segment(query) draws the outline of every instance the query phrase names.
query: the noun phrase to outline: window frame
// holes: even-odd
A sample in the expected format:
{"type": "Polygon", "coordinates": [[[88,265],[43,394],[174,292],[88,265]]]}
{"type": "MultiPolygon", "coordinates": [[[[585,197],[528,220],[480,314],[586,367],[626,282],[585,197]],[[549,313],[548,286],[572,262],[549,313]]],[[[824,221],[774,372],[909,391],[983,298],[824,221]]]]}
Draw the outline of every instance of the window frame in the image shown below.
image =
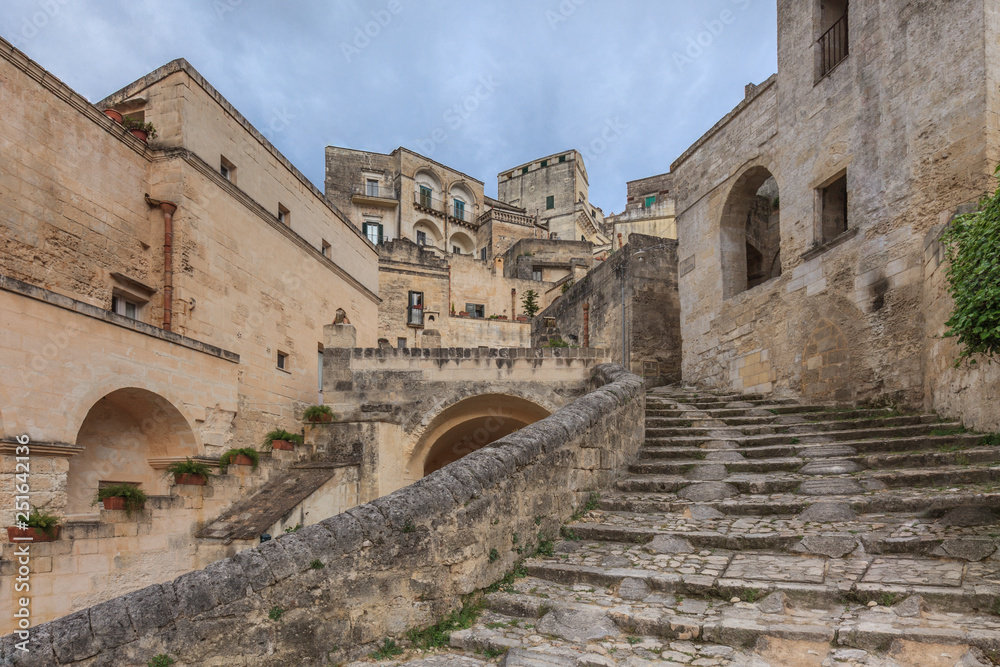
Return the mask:
{"type": "Polygon", "coordinates": [[[276,360],[275,358],[276,369],[290,374],[291,372],[290,362],[291,362],[290,354],[280,350],[276,350],[276,360]]]}
{"type": "Polygon", "coordinates": [[[362,224],[362,233],[375,245],[379,245],[384,242],[384,229],[383,224],[369,221],[364,221],[362,224]],[[372,238],[371,231],[373,228],[375,229],[377,241],[372,238]]]}
{"type": "Polygon", "coordinates": [[[547,195],[546,198],[546,210],[552,210],[555,208],[554,195],[547,195]]]}
{"type": "Polygon", "coordinates": [[[485,304],[468,303],[467,301],[465,310],[468,314],[469,318],[474,319],[485,319],[485,304]]]}

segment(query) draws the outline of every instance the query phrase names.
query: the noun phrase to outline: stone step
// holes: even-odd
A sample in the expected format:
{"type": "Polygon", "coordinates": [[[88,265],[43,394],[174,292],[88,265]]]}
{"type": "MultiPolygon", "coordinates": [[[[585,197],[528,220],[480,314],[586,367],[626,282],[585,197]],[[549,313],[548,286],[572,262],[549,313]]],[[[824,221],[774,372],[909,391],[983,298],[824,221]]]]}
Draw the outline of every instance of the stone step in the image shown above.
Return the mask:
{"type": "Polygon", "coordinates": [[[533,558],[525,564],[525,571],[533,577],[565,585],[583,585],[606,588],[620,585],[625,578],[644,580],[651,590],[677,595],[707,596],[725,600],[735,597],[745,598],[749,591],[759,594],[781,591],[794,601],[811,606],[832,606],[853,600],[866,602],[881,596],[905,597],[916,594],[921,595],[929,607],[939,612],[990,613],[1000,589],[1000,563],[992,559],[979,562],[911,555],[866,555],[836,558],[820,555],[709,548],[689,553],[651,554],[647,551],[651,545],[583,541],[557,544],[553,558],[533,558]]]}
{"type": "Polygon", "coordinates": [[[812,413],[821,413],[825,410],[823,405],[806,405],[791,403],[785,404],[765,403],[753,408],[696,408],[692,406],[685,406],[681,408],[673,408],[650,406],[646,412],[647,416],[666,416],[679,417],[692,412],[711,418],[756,417],[764,417],[769,418],[784,415],[804,415],[812,413]]]}
{"type": "Polygon", "coordinates": [[[922,436],[937,437],[952,437],[966,435],[978,441],[984,437],[982,434],[967,434],[947,431],[957,428],[956,424],[920,424],[875,428],[863,422],[851,422],[858,426],[818,433],[798,433],[747,435],[740,432],[738,428],[728,427],[709,429],[668,429],[646,428],[646,442],[655,441],[661,444],[688,445],[696,446],[700,444],[721,440],[735,442],[745,447],[751,447],[800,443],[811,444],[845,441],[863,441],[922,436]],[[666,432],[680,432],[680,436],[666,432]]]}
{"type": "Polygon", "coordinates": [[[738,444],[736,440],[701,440],[683,445],[673,444],[675,439],[655,439],[647,438],[639,453],[639,459],[656,458],[676,459],[681,458],[695,458],[719,451],[736,451],[747,458],[776,458],[796,456],[814,458],[850,456],[859,453],[888,452],[902,453],[928,451],[957,451],[980,447],[985,437],[979,434],[960,434],[944,436],[922,435],[918,436],[863,440],[844,440],[832,442],[803,442],[774,445],[755,446],[738,444]]]}
{"type": "MultiPolygon", "coordinates": [[[[987,484],[1000,482],[1000,466],[985,465],[945,466],[924,470],[902,469],[875,472],[865,471],[847,475],[842,474],[814,475],[795,472],[777,472],[766,474],[742,473],[729,473],[716,480],[701,481],[675,475],[632,475],[616,482],[616,488],[621,491],[657,492],[678,493],[679,497],[698,502],[721,500],[743,494],[795,493],[814,496],[834,496],[855,495],[892,488],[917,487],[949,487],[961,484],[987,484]]],[[[833,470],[839,469],[840,463],[832,460],[833,470]]]]}
{"type": "MultiPolygon", "coordinates": [[[[570,636],[602,634],[608,620],[621,632],[630,634],[629,646],[654,648],[656,656],[639,647],[639,657],[675,664],[718,664],[761,665],[774,663],[748,660],[764,636],[773,642],[787,642],[783,664],[818,664],[827,656],[823,664],[848,664],[846,660],[859,660],[851,664],[890,664],[881,661],[869,662],[868,652],[903,651],[910,642],[911,655],[920,655],[922,645],[939,651],[953,645],[948,664],[973,665],[986,663],[964,661],[966,655],[975,656],[994,650],[1000,638],[1000,622],[988,616],[954,617],[927,609],[926,600],[916,596],[901,599],[887,594],[873,607],[852,602],[826,608],[809,608],[780,593],[765,596],[761,591],[747,591],[742,602],[664,593],[654,589],[646,579],[629,577],[609,587],[588,588],[586,584],[566,586],[528,577],[508,592],[491,594],[485,601],[496,617],[510,620],[492,624],[497,633],[491,638],[478,628],[456,639],[462,644],[478,634],[482,643],[474,649],[483,651],[491,640],[505,639],[490,648],[501,651],[511,640],[528,641],[526,634],[548,630],[562,633],[549,636],[558,640],[570,636]],[[672,642],[667,646],[655,647],[655,638],[672,642]],[[513,626],[525,628],[520,635],[507,629],[513,626]]],[[[624,645],[613,654],[615,658],[633,664],[624,645]]],[[[614,661],[597,661],[597,665],[613,665],[614,661]]],[[[575,665],[589,664],[579,659],[575,665]]]]}
{"type": "Polygon", "coordinates": [[[709,455],[699,452],[704,458],[644,458],[629,466],[629,472],[635,474],[681,475],[693,479],[714,479],[718,474],[718,467],[722,466],[727,473],[757,473],[786,471],[799,472],[812,461],[842,462],[852,464],[856,470],[897,469],[906,468],[977,465],[1000,462],[1000,447],[986,447],[943,452],[935,451],[904,453],[884,453],[827,457],[811,457],[807,448],[800,456],[746,459],[739,450],[726,450],[713,452],[709,455]],[[715,468],[715,472],[700,472],[700,468],[715,468]]]}
{"type": "MultiPolygon", "coordinates": [[[[849,506],[857,515],[891,513],[906,513],[924,518],[941,518],[954,511],[955,515],[949,519],[958,525],[987,526],[984,530],[1000,534],[1000,530],[989,528],[1000,522],[1000,493],[987,490],[985,486],[969,485],[961,490],[942,492],[930,489],[892,489],[875,494],[839,497],[836,502],[849,506]]],[[[742,495],[732,499],[697,503],[681,499],[670,493],[613,493],[602,495],[599,504],[600,510],[654,513],[682,513],[686,515],[711,516],[713,511],[729,516],[797,516],[810,506],[830,502],[820,498],[792,494],[742,495]]]]}
{"type": "Polygon", "coordinates": [[[822,433],[827,431],[853,430],[928,424],[941,425],[936,415],[907,415],[909,416],[881,417],[866,419],[833,419],[793,424],[777,424],[773,422],[763,422],[747,425],[734,425],[718,426],[723,420],[696,418],[686,420],[674,418],[647,417],[645,423],[647,431],[655,429],[660,435],[700,435],[707,431],[726,430],[730,429],[744,435],[805,435],[822,433]]]}
{"type": "Polygon", "coordinates": [[[700,530],[672,530],[664,526],[627,524],[577,523],[568,528],[565,534],[584,540],[633,544],[661,544],[655,551],[669,554],[675,549],[688,553],[704,550],[761,551],[807,554],[840,558],[852,553],[925,556],[973,562],[981,561],[994,555],[1000,545],[1000,534],[994,533],[995,537],[980,536],[956,527],[927,524],[913,526],[856,520],[835,523],[835,530],[818,524],[807,525],[797,521],[751,521],[737,517],[697,526],[700,530]],[[923,534],[914,534],[915,531],[928,531],[923,534]]]}

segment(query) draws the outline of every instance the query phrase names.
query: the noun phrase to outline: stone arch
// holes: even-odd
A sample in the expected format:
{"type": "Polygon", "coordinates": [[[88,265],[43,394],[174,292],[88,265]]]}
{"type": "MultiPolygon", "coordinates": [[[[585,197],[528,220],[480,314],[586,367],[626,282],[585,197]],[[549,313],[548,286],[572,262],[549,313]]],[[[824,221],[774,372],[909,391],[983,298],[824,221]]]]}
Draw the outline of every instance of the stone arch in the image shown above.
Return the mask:
{"type": "Polygon", "coordinates": [[[551,414],[550,410],[527,398],[509,394],[485,394],[460,400],[441,410],[427,425],[418,439],[408,462],[408,478],[417,479],[530,424],[545,418],[551,414]]]}
{"type": "Polygon", "coordinates": [[[473,189],[463,180],[459,179],[449,184],[449,194],[453,199],[458,198],[463,200],[471,211],[475,211],[478,204],[478,200],[473,189]]]}
{"type": "Polygon", "coordinates": [[[453,233],[449,239],[448,250],[450,251],[456,247],[460,249],[459,254],[473,254],[475,249],[475,243],[469,235],[461,231],[453,233]]]}
{"type": "Polygon", "coordinates": [[[842,402],[854,400],[850,371],[850,350],[847,338],[839,326],[828,319],[821,318],[811,333],[803,349],[801,367],[801,394],[808,399],[830,399],[842,402]]]}
{"type": "Polygon", "coordinates": [[[779,276],[781,272],[780,251],[780,213],[777,205],[779,192],[777,182],[771,172],[765,166],[757,165],[749,168],[737,178],[727,197],[720,223],[720,239],[723,297],[727,299],[741,292],[779,276]]]}
{"type": "Polygon", "coordinates": [[[67,514],[91,513],[90,503],[101,481],[138,483],[148,493],[165,493],[168,487],[161,471],[153,468],[149,460],[199,455],[199,442],[187,419],[175,405],[159,394],[138,387],[124,387],[110,392],[92,404],[81,424],[76,439],[76,444],[83,447],[83,451],[70,459],[67,477],[67,514]]]}
{"type": "Polygon", "coordinates": [[[424,218],[414,224],[413,229],[413,241],[417,243],[417,232],[423,231],[427,237],[427,244],[439,248],[444,245],[444,234],[436,223],[432,220],[424,218]]]}
{"type": "Polygon", "coordinates": [[[441,198],[444,191],[443,186],[443,181],[431,167],[420,167],[414,173],[414,193],[419,194],[421,185],[432,188],[431,189],[436,198],[441,198]]]}

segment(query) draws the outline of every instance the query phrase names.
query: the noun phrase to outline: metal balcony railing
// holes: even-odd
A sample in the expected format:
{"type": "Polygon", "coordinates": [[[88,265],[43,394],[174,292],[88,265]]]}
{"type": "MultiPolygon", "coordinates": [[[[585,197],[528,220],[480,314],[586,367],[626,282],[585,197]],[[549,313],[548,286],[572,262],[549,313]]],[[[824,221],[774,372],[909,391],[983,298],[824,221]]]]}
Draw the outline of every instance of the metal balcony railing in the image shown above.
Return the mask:
{"type": "Polygon", "coordinates": [[[822,77],[826,75],[849,55],[848,26],[848,16],[846,12],[843,17],[833,24],[830,29],[820,37],[818,41],[821,59],[820,68],[820,76],[822,77]]]}
{"type": "Polygon", "coordinates": [[[442,200],[435,198],[431,195],[426,195],[419,192],[414,192],[414,204],[419,207],[441,214],[445,211],[444,203],[442,200]]]}
{"type": "Polygon", "coordinates": [[[471,207],[467,205],[460,208],[456,208],[453,203],[449,211],[449,216],[455,219],[471,224],[475,219],[471,207]]]}
{"type": "Polygon", "coordinates": [[[379,183],[364,183],[364,184],[353,186],[352,191],[352,195],[384,199],[396,200],[396,191],[394,187],[379,183]]]}

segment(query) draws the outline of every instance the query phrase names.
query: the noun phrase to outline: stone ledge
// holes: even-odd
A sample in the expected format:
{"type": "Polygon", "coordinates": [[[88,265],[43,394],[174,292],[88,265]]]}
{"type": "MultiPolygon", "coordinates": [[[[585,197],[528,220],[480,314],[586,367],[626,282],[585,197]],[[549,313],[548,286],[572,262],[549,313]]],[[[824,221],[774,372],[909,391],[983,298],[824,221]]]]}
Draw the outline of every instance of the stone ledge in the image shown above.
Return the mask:
{"type": "Polygon", "coordinates": [[[103,321],[111,325],[131,330],[137,333],[149,336],[234,363],[240,363],[239,355],[221,348],[117,314],[58,293],[5,276],[0,274],[0,290],[16,294],[43,302],[84,316],[103,321]]]}

